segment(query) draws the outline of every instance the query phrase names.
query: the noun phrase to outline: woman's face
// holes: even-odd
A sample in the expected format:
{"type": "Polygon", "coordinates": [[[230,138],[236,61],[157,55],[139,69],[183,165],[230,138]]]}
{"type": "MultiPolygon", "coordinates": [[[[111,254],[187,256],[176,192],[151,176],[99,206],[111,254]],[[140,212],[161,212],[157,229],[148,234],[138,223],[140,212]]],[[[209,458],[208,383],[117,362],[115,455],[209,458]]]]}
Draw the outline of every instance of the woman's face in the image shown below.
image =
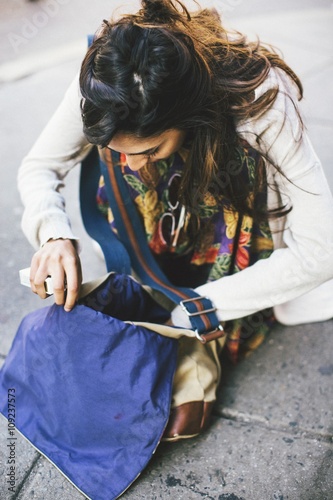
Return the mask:
{"type": "Polygon", "coordinates": [[[117,133],[108,145],[109,148],[117,152],[125,154],[127,163],[131,170],[136,171],[142,168],[149,162],[153,162],[167,158],[172,154],[178,151],[182,146],[187,132],[176,129],[170,129],[160,134],[160,135],[149,138],[140,138],[136,136],[122,132],[117,133]]]}

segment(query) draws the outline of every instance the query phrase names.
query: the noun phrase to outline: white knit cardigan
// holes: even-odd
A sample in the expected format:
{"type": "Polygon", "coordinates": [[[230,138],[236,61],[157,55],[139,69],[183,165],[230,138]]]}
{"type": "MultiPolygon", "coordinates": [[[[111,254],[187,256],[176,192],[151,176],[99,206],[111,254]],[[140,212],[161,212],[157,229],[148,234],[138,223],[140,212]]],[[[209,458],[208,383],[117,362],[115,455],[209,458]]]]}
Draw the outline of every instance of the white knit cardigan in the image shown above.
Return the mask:
{"type": "MultiPolygon", "coordinates": [[[[209,297],[217,307],[220,320],[235,319],[274,306],[275,314],[279,321],[286,324],[292,324],[326,320],[333,317],[333,199],[320,162],[304,130],[301,141],[301,125],[295,107],[297,100],[297,89],[282,70],[272,69],[267,79],[256,91],[256,99],[269,88],[278,87],[279,91],[274,105],[258,119],[237,123],[237,132],[257,149],[256,137],[262,133],[260,149],[280,166],[286,177],[278,173],[269,163],[266,167],[269,185],[268,208],[272,209],[281,204],[292,205],[292,211],[285,217],[270,221],[274,245],[274,251],[271,256],[238,273],[198,287],[198,292],[209,297]],[[280,200],[276,192],[281,194],[280,200]]],[[[25,209],[22,221],[23,230],[32,245],[37,248],[51,238],[63,238],[78,239],[72,232],[70,222],[65,210],[65,202],[61,192],[66,174],[84,158],[92,147],[85,138],[82,131],[78,78],[74,79],[55,113],[20,166],[18,177],[19,189],[25,209]]],[[[173,321],[180,326],[189,326],[187,318],[179,306],[173,311],[173,321]]]]}

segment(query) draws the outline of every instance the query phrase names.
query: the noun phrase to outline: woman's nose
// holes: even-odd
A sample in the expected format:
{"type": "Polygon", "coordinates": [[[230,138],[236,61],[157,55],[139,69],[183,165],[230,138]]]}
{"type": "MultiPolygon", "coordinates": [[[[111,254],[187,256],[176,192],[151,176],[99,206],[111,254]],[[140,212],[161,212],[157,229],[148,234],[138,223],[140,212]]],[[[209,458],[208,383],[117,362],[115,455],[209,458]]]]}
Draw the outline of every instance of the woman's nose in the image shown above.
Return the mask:
{"type": "Polygon", "coordinates": [[[136,171],[140,169],[146,165],[147,163],[147,158],[143,157],[143,158],[139,156],[135,156],[125,155],[126,157],[126,162],[130,169],[134,171],[136,171]]]}

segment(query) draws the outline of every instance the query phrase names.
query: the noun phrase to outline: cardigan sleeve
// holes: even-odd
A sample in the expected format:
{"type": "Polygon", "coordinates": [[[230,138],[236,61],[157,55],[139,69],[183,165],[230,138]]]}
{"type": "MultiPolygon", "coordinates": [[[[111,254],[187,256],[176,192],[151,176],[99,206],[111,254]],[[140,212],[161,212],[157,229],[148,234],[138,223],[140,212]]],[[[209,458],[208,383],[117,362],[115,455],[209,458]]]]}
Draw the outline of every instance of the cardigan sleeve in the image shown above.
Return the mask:
{"type": "Polygon", "coordinates": [[[18,172],[18,186],[22,201],[25,208],[22,219],[22,229],[29,241],[36,249],[52,238],[61,238],[77,239],[72,231],[70,222],[65,210],[65,201],[60,189],[65,185],[63,181],[68,172],[87,155],[91,147],[83,135],[80,107],[81,98],[78,79],[78,74],[68,89],[61,103],[28,154],[23,160],[18,172]]]}
{"type": "MultiPolygon", "coordinates": [[[[279,191],[281,204],[293,208],[283,220],[272,221],[271,225],[274,243],[274,250],[270,257],[260,261],[234,275],[225,277],[198,287],[197,292],[210,298],[216,306],[219,319],[223,321],[242,317],[267,308],[287,303],[326,283],[325,294],[333,293],[333,277],[333,199],[319,159],[315,153],[305,130],[301,133],[301,123],[297,110],[297,97],[296,90],[282,71],[272,70],[268,79],[257,92],[257,97],[270,86],[278,86],[279,91],[274,105],[258,119],[236,124],[238,133],[256,149],[268,155],[272,161],[280,167],[281,174],[271,165],[267,163],[267,176],[269,180],[269,209],[276,208],[276,187],[279,191]],[[263,139],[258,143],[257,138],[261,133],[263,139]]],[[[331,300],[324,303],[326,318],[320,309],[311,316],[316,321],[333,317],[333,301],[331,295],[331,300]]],[[[184,313],[177,307],[173,314],[173,322],[180,326],[188,326],[188,322],[184,320],[184,313]]],[[[319,302],[317,293],[316,307],[319,302]]]]}

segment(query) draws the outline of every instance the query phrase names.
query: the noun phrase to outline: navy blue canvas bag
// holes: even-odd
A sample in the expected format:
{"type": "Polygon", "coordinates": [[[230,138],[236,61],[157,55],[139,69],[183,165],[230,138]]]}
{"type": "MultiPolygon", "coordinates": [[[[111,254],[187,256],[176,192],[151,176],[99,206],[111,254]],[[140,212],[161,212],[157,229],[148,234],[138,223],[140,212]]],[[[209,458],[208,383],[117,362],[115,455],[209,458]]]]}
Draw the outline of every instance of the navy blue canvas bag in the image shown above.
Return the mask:
{"type": "Polygon", "coordinates": [[[147,464],[160,440],[168,420],[172,390],[172,382],[176,364],[177,341],[131,323],[125,323],[123,319],[138,321],[143,320],[161,324],[168,319],[168,313],[154,302],[142,287],[129,277],[111,273],[102,284],[85,298],[69,314],[60,306],[54,305],[33,312],[23,319],[1,372],[0,381],[1,411],[6,418],[8,389],[14,389],[15,401],[15,424],[17,429],[83,493],[94,500],[116,499],[133,481],[147,464]]]}
{"type": "Polygon", "coordinates": [[[0,374],[0,411],[8,419],[7,393],[15,394],[15,428],[32,443],[34,447],[56,466],[87,498],[94,500],[112,500],[118,498],[135,480],[151,458],[161,439],[169,418],[173,380],[177,363],[178,339],[186,335],[201,345],[224,336],[224,332],[215,314],[215,309],[208,298],[199,296],[194,290],[173,286],[162,273],[149,250],[142,225],[125,189],[120,170],[110,158],[100,159],[94,149],[82,165],[81,184],[81,206],[84,223],[89,234],[101,244],[108,270],[113,271],[97,284],[83,286],[79,303],[69,314],[60,306],[55,305],[32,312],[23,319],[0,374]],[[181,304],[189,316],[193,330],[186,330],[165,325],[170,316],[169,312],[155,301],[145,287],[130,277],[131,265],[141,281],[175,304],[181,304]],[[104,176],[108,190],[108,196],[117,224],[117,237],[96,208],[95,192],[101,171],[104,176]]]}

